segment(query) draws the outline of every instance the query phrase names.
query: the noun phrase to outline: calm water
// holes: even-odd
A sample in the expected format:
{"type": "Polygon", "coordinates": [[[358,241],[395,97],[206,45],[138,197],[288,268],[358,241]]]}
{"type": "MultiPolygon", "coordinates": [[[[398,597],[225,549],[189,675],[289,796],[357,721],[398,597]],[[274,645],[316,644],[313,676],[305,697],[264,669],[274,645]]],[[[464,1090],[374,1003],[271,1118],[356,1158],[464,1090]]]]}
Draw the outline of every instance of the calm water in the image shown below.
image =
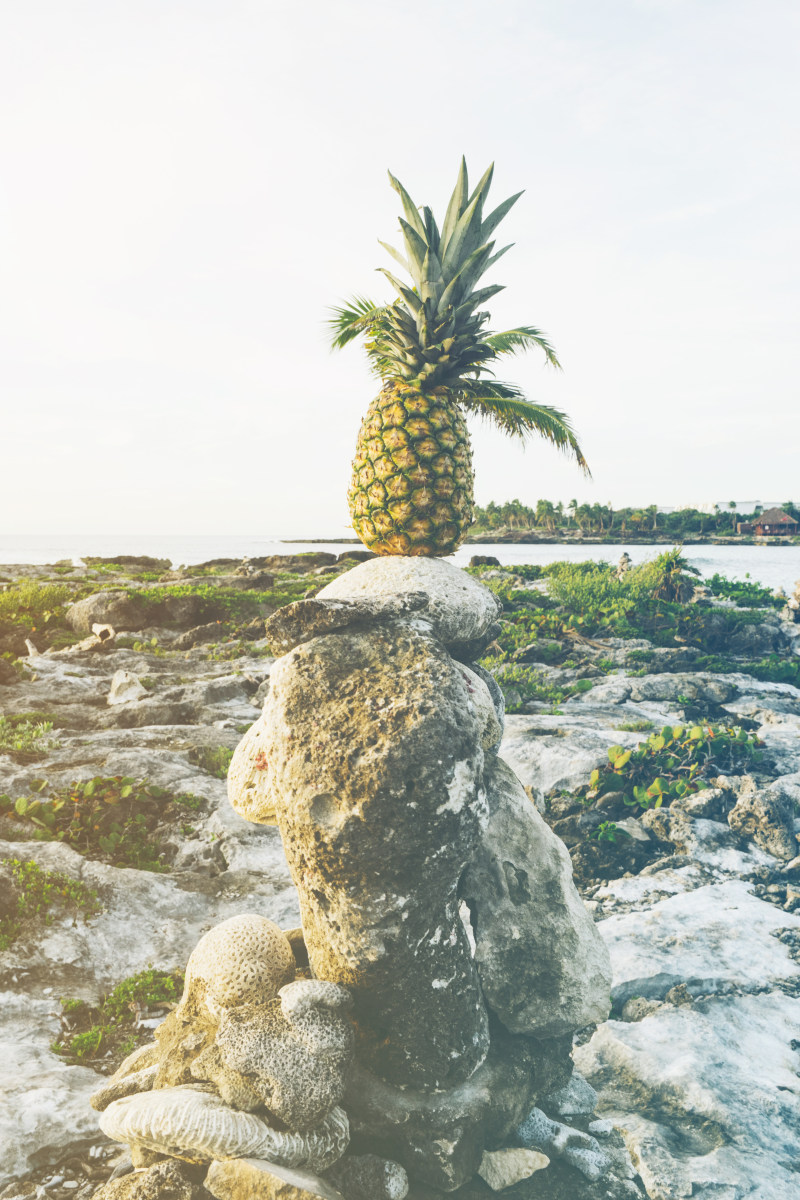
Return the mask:
{"type": "MultiPolygon", "coordinates": [[[[84,555],[110,556],[122,554],[147,555],[171,560],[175,566],[201,562],[220,557],[236,558],[315,551],[340,552],[354,545],[334,540],[328,543],[286,542],[277,535],[78,535],[0,535],[0,563],[43,564],[65,559],[77,561],[84,555]]],[[[800,576],[800,546],[721,546],[704,545],[686,547],[686,558],[706,576],[718,572],[736,579],[750,578],[772,588],[782,587],[790,592],[800,576]]],[[[452,558],[456,563],[466,564],[475,553],[495,555],[502,563],[546,564],[558,560],[578,561],[589,559],[616,562],[625,550],[636,564],[667,550],[667,546],[613,543],[604,545],[526,545],[490,544],[465,546],[452,558]]]]}

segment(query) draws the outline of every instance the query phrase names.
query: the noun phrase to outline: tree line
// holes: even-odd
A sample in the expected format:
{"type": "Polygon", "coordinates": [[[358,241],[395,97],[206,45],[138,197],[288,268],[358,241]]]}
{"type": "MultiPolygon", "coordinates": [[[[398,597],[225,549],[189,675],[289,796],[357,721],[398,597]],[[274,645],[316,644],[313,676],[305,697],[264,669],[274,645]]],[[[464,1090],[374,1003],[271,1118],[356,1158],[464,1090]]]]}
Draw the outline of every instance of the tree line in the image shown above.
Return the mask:
{"type": "MultiPolygon", "coordinates": [[[[710,512],[687,507],[670,513],[659,512],[657,506],[613,508],[609,505],[578,503],[574,499],[566,503],[539,499],[534,506],[523,505],[517,498],[501,505],[492,501],[485,507],[475,506],[475,523],[470,532],[530,531],[540,529],[552,534],[557,532],[591,534],[641,535],[648,533],[659,534],[678,539],[689,534],[735,535],[737,523],[754,521],[760,512],[760,508],[749,514],[737,512],[735,500],[725,505],[716,505],[710,512]]],[[[790,500],[780,506],[789,515],[800,521],[800,508],[790,500]]]]}

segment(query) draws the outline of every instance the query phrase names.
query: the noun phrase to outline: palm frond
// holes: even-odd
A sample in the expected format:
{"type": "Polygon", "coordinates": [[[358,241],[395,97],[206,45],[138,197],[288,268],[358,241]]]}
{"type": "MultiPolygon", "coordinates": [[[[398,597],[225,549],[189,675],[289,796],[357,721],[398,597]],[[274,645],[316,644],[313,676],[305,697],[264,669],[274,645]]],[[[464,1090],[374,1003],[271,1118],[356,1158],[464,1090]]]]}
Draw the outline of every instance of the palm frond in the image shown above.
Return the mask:
{"type": "Polygon", "coordinates": [[[465,409],[489,420],[507,434],[525,440],[530,434],[536,434],[551,442],[554,446],[574,459],[588,477],[591,473],[568,417],[562,411],[547,405],[530,403],[516,386],[492,380],[479,379],[472,381],[464,381],[458,398],[465,409]]]}
{"type": "Polygon", "coordinates": [[[559,369],[561,365],[551,344],[541,330],[531,326],[525,326],[497,333],[487,334],[483,340],[490,345],[497,355],[508,354],[513,354],[531,349],[535,347],[543,351],[549,364],[559,369]]]}
{"type": "Polygon", "coordinates": [[[331,349],[340,349],[359,336],[375,332],[385,318],[387,306],[379,305],[364,297],[353,297],[346,306],[332,307],[329,311],[333,314],[326,323],[331,333],[331,349]]]}

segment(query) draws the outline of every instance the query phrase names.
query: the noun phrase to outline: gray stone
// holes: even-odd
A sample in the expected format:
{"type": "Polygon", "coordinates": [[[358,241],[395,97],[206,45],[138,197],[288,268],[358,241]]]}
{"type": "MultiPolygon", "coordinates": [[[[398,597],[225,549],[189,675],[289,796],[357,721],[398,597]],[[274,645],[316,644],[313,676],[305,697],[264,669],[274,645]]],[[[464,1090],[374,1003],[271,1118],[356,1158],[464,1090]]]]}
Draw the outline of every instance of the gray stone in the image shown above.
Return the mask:
{"type": "Polygon", "coordinates": [[[401,618],[426,609],[428,604],[428,595],[421,591],[411,591],[395,595],[364,596],[357,599],[323,599],[319,597],[296,601],[279,609],[266,623],[266,635],[271,648],[280,656],[315,637],[352,626],[364,627],[377,622],[401,618]]]}
{"type": "Polygon", "coordinates": [[[143,627],[143,611],[141,605],[124,591],[101,591],[71,604],[66,611],[66,620],[75,631],[87,635],[91,635],[93,624],[110,624],[116,630],[137,630],[143,627]]]}
{"type": "Polygon", "coordinates": [[[267,1161],[248,1157],[212,1162],[204,1182],[205,1190],[218,1200],[324,1200],[345,1200],[344,1196],[326,1179],[307,1170],[286,1168],[267,1161]]]}
{"type": "Polygon", "coordinates": [[[385,556],[369,560],[338,577],[319,592],[317,599],[343,599],[393,597],[402,592],[423,591],[430,597],[424,617],[431,622],[436,636],[445,644],[466,642],[482,637],[498,615],[500,605],[492,593],[476,580],[457,567],[441,559],[419,557],[385,556]]]}
{"type": "Polygon", "coordinates": [[[487,768],[485,778],[490,814],[488,826],[462,880],[460,894],[470,907],[476,944],[475,957],[486,1002],[510,1031],[544,1037],[558,1036],[606,1018],[610,1008],[611,967],[605,945],[572,882],[572,862],[563,844],[550,830],[507,765],[497,758],[487,768]]]}
{"type": "Polygon", "coordinates": [[[149,694],[136,675],[129,671],[123,670],[118,670],[113,675],[107,701],[107,705],[115,705],[133,702],[146,698],[149,694]]]}
{"type": "MultiPolygon", "coordinates": [[[[488,814],[482,783],[484,718],[471,697],[464,673],[430,634],[403,625],[375,627],[364,634],[346,630],[304,643],[274,665],[265,709],[263,811],[277,813],[284,848],[300,897],[304,933],[313,973],[353,990],[362,1058],[387,1078],[410,1086],[443,1087],[467,1078],[487,1053],[488,1027],[475,965],[459,914],[457,879],[473,854],[488,814]]],[[[243,815],[259,818],[252,804],[243,815]]]]}
{"type": "Polygon", "coordinates": [[[409,1186],[408,1176],[400,1164],[373,1154],[359,1155],[346,1155],[326,1173],[326,1177],[345,1194],[348,1200],[405,1200],[409,1186]]]}
{"type": "Polygon", "coordinates": [[[414,1182],[413,1195],[418,1184],[449,1192],[467,1183],[477,1171],[485,1148],[502,1145],[540,1097],[564,1086],[572,1069],[570,1054],[572,1038],[541,1040],[507,1033],[499,1024],[493,1031],[488,1057],[467,1081],[447,1090],[424,1092],[392,1086],[355,1064],[343,1102],[360,1143],[376,1147],[381,1153],[403,1165],[414,1182]]]}
{"type": "Polygon", "coordinates": [[[754,790],[742,792],[728,816],[728,823],[733,830],[743,836],[750,838],[764,851],[783,861],[789,861],[797,855],[798,843],[794,831],[792,812],[780,796],[767,790],[763,791],[754,790]]]}
{"type": "Polygon", "coordinates": [[[561,1117],[576,1116],[588,1116],[595,1111],[598,1097],[596,1092],[586,1080],[575,1070],[571,1076],[568,1083],[562,1088],[544,1098],[541,1103],[549,1114],[561,1117]]]}

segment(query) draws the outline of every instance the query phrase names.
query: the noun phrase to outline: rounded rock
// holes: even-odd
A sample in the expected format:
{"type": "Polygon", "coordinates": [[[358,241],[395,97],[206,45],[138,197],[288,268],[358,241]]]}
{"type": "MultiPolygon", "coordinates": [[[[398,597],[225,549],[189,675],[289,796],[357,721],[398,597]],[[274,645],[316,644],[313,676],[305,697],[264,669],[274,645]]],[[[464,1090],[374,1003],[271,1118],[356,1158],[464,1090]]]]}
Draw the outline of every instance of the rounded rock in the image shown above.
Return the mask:
{"type": "Polygon", "coordinates": [[[238,915],[218,924],[202,937],[189,958],[186,971],[183,1001],[198,984],[204,985],[206,1004],[211,1014],[218,1017],[222,1010],[249,1004],[265,1003],[277,995],[281,987],[293,981],[295,972],[295,961],[289,940],[278,926],[260,915],[251,913],[238,915]]]}
{"type": "Polygon", "coordinates": [[[394,596],[399,592],[422,591],[429,595],[429,603],[423,618],[432,625],[434,633],[445,645],[469,641],[481,637],[498,616],[498,604],[493,594],[475,579],[454,565],[442,559],[398,555],[377,557],[362,563],[335,579],[318,593],[318,599],[353,599],[362,597],[394,596]]]}

